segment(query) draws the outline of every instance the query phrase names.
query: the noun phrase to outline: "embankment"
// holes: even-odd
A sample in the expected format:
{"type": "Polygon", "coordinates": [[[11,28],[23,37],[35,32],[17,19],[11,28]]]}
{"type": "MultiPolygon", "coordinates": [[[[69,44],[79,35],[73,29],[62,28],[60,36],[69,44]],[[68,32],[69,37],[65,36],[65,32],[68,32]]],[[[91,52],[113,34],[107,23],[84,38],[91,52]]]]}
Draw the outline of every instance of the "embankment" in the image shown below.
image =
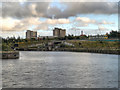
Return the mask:
{"type": "Polygon", "coordinates": [[[44,49],[46,48],[41,49],[33,48],[29,48],[27,49],[19,49],[19,51],[64,51],[77,52],[83,52],[96,53],[109,54],[113,54],[120,55],[120,50],[118,49],[101,49],[87,48],[61,48],[53,49],[55,48],[48,50],[50,49],[44,49]]]}
{"type": "Polygon", "coordinates": [[[0,58],[5,59],[18,59],[19,57],[19,51],[1,51],[0,54],[1,57],[0,58]]]}
{"type": "Polygon", "coordinates": [[[84,48],[64,48],[62,49],[58,49],[58,51],[66,51],[79,52],[83,52],[96,53],[109,54],[113,54],[120,55],[120,50],[116,49],[118,50],[114,49],[110,49],[112,50],[106,49],[90,49],[86,48],[88,49],[84,48]]]}

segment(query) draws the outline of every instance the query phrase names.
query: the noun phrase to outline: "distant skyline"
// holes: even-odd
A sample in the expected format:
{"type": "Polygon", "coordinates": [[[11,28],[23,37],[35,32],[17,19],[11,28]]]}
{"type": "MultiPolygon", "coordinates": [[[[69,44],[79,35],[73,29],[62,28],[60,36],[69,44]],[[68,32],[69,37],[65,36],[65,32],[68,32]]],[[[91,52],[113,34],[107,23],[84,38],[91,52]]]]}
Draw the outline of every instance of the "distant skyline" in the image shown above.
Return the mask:
{"type": "Polygon", "coordinates": [[[19,36],[23,38],[25,38],[25,34],[26,30],[33,30],[38,32],[38,35],[43,36],[52,36],[53,34],[53,29],[56,27],[66,29],[66,35],[71,34],[75,35],[80,35],[82,30],[86,35],[103,34],[105,34],[107,31],[108,33],[112,30],[118,30],[118,6],[117,4],[118,0],[102,0],[102,3],[101,0],[90,0],[91,2],[86,2],[88,1],[86,0],[81,0],[81,2],[70,2],[73,0],[66,0],[69,2],[63,2],[63,0],[49,0],[49,2],[38,2],[35,0],[30,2],[26,2],[29,0],[19,0],[19,2],[1,2],[0,5],[0,10],[2,10],[2,12],[0,18],[0,23],[2,23],[2,26],[0,27],[2,30],[0,37],[2,34],[2,37],[9,37],[13,36],[17,37],[19,36]],[[95,1],[97,2],[93,2],[91,1],[95,1]],[[115,1],[117,2],[112,2],[115,1]]]}

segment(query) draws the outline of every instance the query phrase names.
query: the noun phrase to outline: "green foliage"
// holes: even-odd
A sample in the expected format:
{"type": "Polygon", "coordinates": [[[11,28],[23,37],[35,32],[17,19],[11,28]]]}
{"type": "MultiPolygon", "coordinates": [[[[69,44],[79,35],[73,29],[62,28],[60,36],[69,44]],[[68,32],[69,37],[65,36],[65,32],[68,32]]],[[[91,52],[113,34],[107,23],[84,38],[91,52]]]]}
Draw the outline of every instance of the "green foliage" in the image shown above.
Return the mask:
{"type": "Polygon", "coordinates": [[[120,32],[116,31],[111,31],[109,35],[108,33],[108,37],[111,38],[118,38],[120,36],[120,32]]]}
{"type": "Polygon", "coordinates": [[[115,49],[119,49],[118,45],[119,47],[119,42],[115,42],[101,41],[87,41],[73,40],[69,40],[66,42],[71,43],[75,45],[75,48],[92,48],[105,49],[111,49],[111,48],[115,49]]]}
{"type": "Polygon", "coordinates": [[[73,46],[62,44],[59,46],[62,48],[73,48],[73,46]]]}

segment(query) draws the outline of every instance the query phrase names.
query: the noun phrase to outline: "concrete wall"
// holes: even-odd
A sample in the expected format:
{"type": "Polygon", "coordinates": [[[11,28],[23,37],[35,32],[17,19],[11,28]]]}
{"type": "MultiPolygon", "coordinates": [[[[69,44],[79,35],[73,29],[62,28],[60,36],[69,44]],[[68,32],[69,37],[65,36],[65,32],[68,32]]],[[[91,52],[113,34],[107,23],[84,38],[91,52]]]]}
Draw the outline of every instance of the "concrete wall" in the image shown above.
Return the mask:
{"type": "Polygon", "coordinates": [[[9,52],[11,51],[4,51],[1,53],[0,54],[2,54],[2,59],[18,59],[19,57],[19,52],[15,51],[9,52]]]}

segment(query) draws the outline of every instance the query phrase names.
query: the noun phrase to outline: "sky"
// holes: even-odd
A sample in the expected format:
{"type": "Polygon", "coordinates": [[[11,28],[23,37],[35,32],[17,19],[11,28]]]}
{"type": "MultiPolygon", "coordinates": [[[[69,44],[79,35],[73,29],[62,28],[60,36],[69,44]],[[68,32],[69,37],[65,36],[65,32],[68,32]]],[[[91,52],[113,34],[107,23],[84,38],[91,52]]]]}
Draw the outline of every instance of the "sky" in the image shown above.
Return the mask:
{"type": "Polygon", "coordinates": [[[37,31],[39,36],[52,36],[53,34],[53,29],[56,27],[64,29],[66,29],[66,34],[80,35],[82,30],[86,35],[92,35],[109,33],[112,30],[118,30],[118,0],[89,0],[89,2],[86,0],[44,0],[44,3],[42,0],[41,2],[37,0],[31,1],[33,0],[27,1],[29,0],[21,0],[15,1],[15,0],[8,2],[10,0],[4,1],[6,0],[0,2],[0,24],[1,22],[0,31],[0,36],[5,38],[9,36],[10,37],[14,36],[16,37],[20,36],[21,38],[25,38],[25,34],[26,30],[30,30],[37,31]]]}

